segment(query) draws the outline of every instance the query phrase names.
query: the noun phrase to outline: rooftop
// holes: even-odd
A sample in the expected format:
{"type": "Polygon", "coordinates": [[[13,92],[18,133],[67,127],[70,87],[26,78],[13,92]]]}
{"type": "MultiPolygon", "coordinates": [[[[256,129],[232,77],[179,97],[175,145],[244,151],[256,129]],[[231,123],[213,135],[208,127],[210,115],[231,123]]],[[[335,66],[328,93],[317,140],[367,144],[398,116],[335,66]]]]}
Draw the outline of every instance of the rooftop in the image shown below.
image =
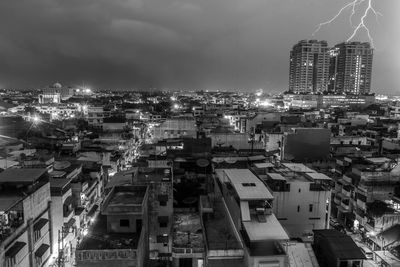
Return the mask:
{"type": "Polygon", "coordinates": [[[47,172],[47,169],[42,169],[34,168],[30,169],[26,168],[27,169],[7,169],[0,173],[0,183],[32,183],[36,181],[42,175],[47,172]]]}
{"type": "Polygon", "coordinates": [[[315,172],[315,171],[309,168],[303,164],[301,163],[283,163],[284,166],[290,170],[294,172],[299,172],[310,173],[315,172]]]}
{"type": "Polygon", "coordinates": [[[141,213],[146,198],[147,186],[115,186],[110,192],[103,203],[102,210],[103,214],[109,215],[113,214],[130,213],[141,213]]]}
{"type": "Polygon", "coordinates": [[[288,244],[287,249],[287,253],[289,257],[290,266],[303,267],[319,267],[318,263],[315,257],[315,255],[311,247],[307,247],[309,246],[304,243],[292,242],[288,244]]]}
{"type": "Polygon", "coordinates": [[[289,238],[286,232],[283,228],[280,223],[277,219],[274,214],[266,215],[266,222],[261,222],[255,218],[255,215],[252,215],[251,221],[244,221],[243,224],[245,230],[251,242],[263,241],[268,240],[288,240],[289,238]]]}
{"type": "Polygon", "coordinates": [[[314,242],[317,239],[321,239],[321,244],[325,244],[331,251],[335,258],[343,260],[356,259],[366,259],[360,248],[356,244],[351,237],[336,230],[330,229],[324,230],[313,230],[315,235],[314,236],[314,242]]]}
{"type": "Polygon", "coordinates": [[[257,177],[248,169],[222,169],[223,175],[218,177],[222,182],[226,182],[225,177],[231,182],[236,192],[241,200],[252,200],[269,199],[273,199],[273,196],[261,180],[257,177]]]}
{"type": "Polygon", "coordinates": [[[173,247],[178,248],[203,248],[204,246],[202,228],[199,214],[195,213],[174,213],[173,234],[173,247]]]}

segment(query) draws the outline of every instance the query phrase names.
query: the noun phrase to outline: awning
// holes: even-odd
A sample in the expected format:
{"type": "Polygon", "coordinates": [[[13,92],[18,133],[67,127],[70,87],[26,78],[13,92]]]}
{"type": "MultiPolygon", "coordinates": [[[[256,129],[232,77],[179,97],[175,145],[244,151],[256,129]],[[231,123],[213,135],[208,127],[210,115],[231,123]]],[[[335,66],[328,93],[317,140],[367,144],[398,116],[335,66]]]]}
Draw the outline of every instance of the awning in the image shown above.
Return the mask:
{"type": "Polygon", "coordinates": [[[14,243],[12,247],[7,250],[5,254],[6,257],[11,258],[17,255],[17,253],[27,244],[24,242],[17,242],[15,243],[14,243]]]}
{"type": "Polygon", "coordinates": [[[45,244],[43,244],[36,250],[35,255],[36,257],[40,257],[41,258],[46,252],[49,248],[49,245],[45,244]]]}
{"type": "Polygon", "coordinates": [[[39,231],[45,226],[48,221],[48,220],[44,218],[41,218],[34,224],[33,229],[35,231],[39,231]]]}
{"type": "Polygon", "coordinates": [[[169,217],[167,216],[158,216],[158,222],[161,223],[168,223],[169,221],[169,217]]]}

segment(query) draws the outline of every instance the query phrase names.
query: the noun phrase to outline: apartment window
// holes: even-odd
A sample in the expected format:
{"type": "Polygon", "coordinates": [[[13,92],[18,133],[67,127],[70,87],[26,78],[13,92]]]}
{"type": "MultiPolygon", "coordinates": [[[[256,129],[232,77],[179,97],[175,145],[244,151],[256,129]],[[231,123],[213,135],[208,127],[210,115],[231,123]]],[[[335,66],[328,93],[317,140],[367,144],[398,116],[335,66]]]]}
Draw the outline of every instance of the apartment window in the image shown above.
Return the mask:
{"type": "Polygon", "coordinates": [[[298,190],[299,194],[301,191],[300,187],[298,190]]]}
{"type": "Polygon", "coordinates": [[[35,231],[34,232],[34,243],[36,243],[41,237],[41,231],[39,230],[35,231]]]}
{"type": "Polygon", "coordinates": [[[313,204],[310,204],[309,207],[309,212],[313,212],[313,204]]]}
{"type": "Polygon", "coordinates": [[[167,204],[168,199],[168,195],[158,195],[158,200],[160,204],[160,206],[166,206],[167,204]]]}
{"type": "Polygon", "coordinates": [[[128,219],[121,219],[120,222],[120,227],[129,227],[130,225],[130,223],[128,219]]]}
{"type": "Polygon", "coordinates": [[[159,216],[158,218],[159,226],[162,228],[164,228],[168,226],[169,217],[167,216],[159,216]]]}
{"type": "Polygon", "coordinates": [[[242,183],[242,186],[247,187],[254,187],[257,185],[254,183],[242,183]]]}
{"type": "Polygon", "coordinates": [[[297,208],[297,212],[300,212],[300,206],[298,204],[297,208]]]}
{"type": "Polygon", "coordinates": [[[161,243],[168,244],[169,240],[168,242],[168,235],[166,234],[162,234],[164,235],[158,235],[157,238],[157,243],[161,243]]]}

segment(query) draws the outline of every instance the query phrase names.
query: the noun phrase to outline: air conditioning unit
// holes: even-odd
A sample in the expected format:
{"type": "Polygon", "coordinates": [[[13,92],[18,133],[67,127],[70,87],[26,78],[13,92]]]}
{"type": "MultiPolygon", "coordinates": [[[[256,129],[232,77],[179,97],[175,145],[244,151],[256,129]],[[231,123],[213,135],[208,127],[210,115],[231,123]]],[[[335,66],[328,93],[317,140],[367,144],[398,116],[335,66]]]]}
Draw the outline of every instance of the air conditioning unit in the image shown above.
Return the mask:
{"type": "Polygon", "coordinates": [[[272,208],[266,208],[265,211],[265,215],[271,215],[272,213],[272,208]]]}

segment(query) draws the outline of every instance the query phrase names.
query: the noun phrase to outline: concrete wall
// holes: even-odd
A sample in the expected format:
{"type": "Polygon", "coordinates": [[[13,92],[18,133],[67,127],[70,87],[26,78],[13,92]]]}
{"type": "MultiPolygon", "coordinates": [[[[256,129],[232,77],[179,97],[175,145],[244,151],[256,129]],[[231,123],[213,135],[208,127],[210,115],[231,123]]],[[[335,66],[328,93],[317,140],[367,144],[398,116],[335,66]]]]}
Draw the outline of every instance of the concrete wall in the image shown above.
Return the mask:
{"type": "Polygon", "coordinates": [[[297,128],[294,133],[288,133],[284,135],[283,142],[283,147],[282,154],[283,160],[293,160],[297,161],[312,160],[322,159],[328,157],[330,152],[330,137],[331,133],[329,129],[319,128],[297,128]]]}
{"type": "MultiPolygon", "coordinates": [[[[291,238],[296,237],[301,237],[306,232],[310,232],[314,229],[325,229],[326,202],[329,198],[330,202],[331,191],[309,191],[310,183],[306,182],[294,182],[290,184],[290,192],[273,192],[274,198],[274,205],[273,207],[274,213],[291,238]],[[310,204],[313,205],[311,213],[310,211],[310,204]],[[298,207],[300,208],[298,212],[298,207]]],[[[329,221],[329,216],[330,212],[328,210],[328,223],[329,221]]]]}

